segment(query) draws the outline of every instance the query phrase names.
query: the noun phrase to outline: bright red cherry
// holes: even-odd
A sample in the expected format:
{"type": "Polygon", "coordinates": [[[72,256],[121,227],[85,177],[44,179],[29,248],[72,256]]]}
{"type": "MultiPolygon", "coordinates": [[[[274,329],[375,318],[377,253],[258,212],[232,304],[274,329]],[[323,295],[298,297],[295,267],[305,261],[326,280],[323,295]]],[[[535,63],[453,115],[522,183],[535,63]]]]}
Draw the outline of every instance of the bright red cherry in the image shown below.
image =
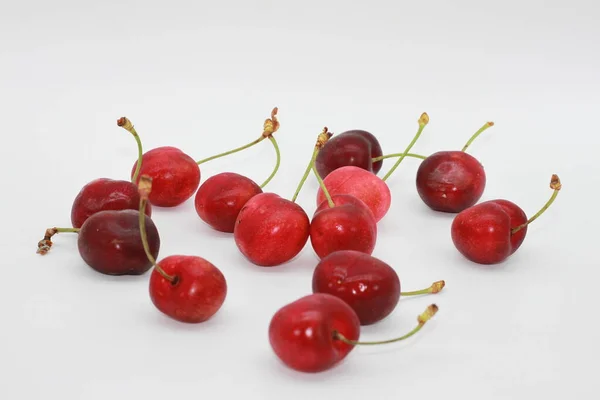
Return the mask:
{"type": "Polygon", "coordinates": [[[494,126],[493,122],[488,122],[473,135],[461,151],[440,151],[429,156],[419,166],[416,176],[416,185],[418,194],[424,203],[433,210],[442,212],[457,213],[477,203],[483,194],[486,184],[486,175],[483,167],[478,160],[466,152],[467,148],[477,136],[489,127],[494,126]]]}
{"type": "Polygon", "coordinates": [[[522,209],[510,201],[500,199],[483,202],[468,208],[457,214],[451,226],[451,235],[454,245],[461,254],[471,261],[481,264],[497,264],[505,260],[517,250],[524,241],[528,225],[540,216],[553,202],[562,186],[557,175],[553,175],[549,186],[554,190],[552,196],[540,211],[528,220],[522,209]]]}
{"type": "MultiPolygon", "coordinates": [[[[163,258],[158,264],[154,255],[150,253],[146,234],[145,219],[139,217],[139,228],[142,235],[141,242],[145,250],[147,258],[154,267],[150,279],[149,290],[151,301],[159,311],[175,320],[186,323],[200,323],[206,321],[219,311],[224,303],[227,293],[227,282],[221,271],[209,261],[201,257],[185,255],[174,255],[163,258]]],[[[139,189],[141,197],[139,216],[143,213],[152,189],[152,177],[141,175],[139,189]]]]}
{"type": "MultiPolygon", "coordinates": [[[[152,263],[148,261],[141,239],[139,224],[139,210],[107,210],[95,213],[87,219],[79,231],[78,240],[78,250],[83,260],[92,268],[101,273],[109,275],[142,275],[152,267],[152,263]]],[[[156,226],[150,217],[144,215],[147,228],[147,238],[151,254],[155,257],[158,255],[160,246],[160,237],[156,226]]]]}
{"type": "Polygon", "coordinates": [[[410,332],[402,337],[386,341],[376,342],[359,342],[360,330],[360,322],[357,315],[347,303],[337,297],[323,293],[316,293],[298,299],[280,308],[272,317],[268,331],[270,344],[275,354],[286,366],[299,372],[314,373],[321,372],[332,368],[346,358],[356,345],[369,345],[389,343],[405,339],[419,331],[422,327],[438,310],[436,305],[429,306],[425,312],[418,317],[418,326],[410,332]]]}
{"type": "Polygon", "coordinates": [[[377,224],[371,211],[367,211],[364,204],[348,202],[339,205],[335,204],[314,165],[313,170],[327,199],[328,207],[314,213],[310,226],[310,238],[313,249],[319,258],[324,257],[333,252],[340,250],[357,250],[371,255],[375,247],[377,236],[377,224]]]}
{"type": "Polygon", "coordinates": [[[383,160],[372,162],[373,158],[382,157],[382,150],[378,140],[373,134],[363,130],[351,130],[340,134],[328,141],[320,151],[315,161],[315,165],[318,172],[323,178],[336,169],[345,166],[356,166],[377,174],[382,166],[383,160]]]}
{"type": "Polygon", "coordinates": [[[361,325],[371,325],[384,319],[393,312],[402,296],[407,296],[438,293],[445,285],[444,281],[435,282],[430,288],[412,292],[401,292],[401,282],[395,270],[388,264],[377,258],[359,251],[349,250],[332,252],[320,261],[313,272],[312,287],[313,293],[325,293],[336,296],[348,304],[356,313],[359,318],[361,325]]]}

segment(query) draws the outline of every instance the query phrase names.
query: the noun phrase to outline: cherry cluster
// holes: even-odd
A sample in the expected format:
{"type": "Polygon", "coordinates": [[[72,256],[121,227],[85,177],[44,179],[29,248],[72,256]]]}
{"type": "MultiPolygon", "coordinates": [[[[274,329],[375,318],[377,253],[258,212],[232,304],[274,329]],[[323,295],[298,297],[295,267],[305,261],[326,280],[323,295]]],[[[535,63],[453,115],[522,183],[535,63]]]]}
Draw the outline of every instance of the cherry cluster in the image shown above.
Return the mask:
{"type": "Polygon", "coordinates": [[[130,180],[96,179],[84,186],[73,201],[70,228],[47,228],[44,238],[38,243],[38,253],[47,254],[53,244],[52,237],[61,231],[78,233],[78,250],[83,261],[97,272],[110,275],[142,275],[150,270],[149,290],[151,301],[160,312],[182,323],[202,323],[217,313],[227,299],[227,281],[221,270],[205,258],[193,255],[171,255],[158,260],[161,236],[152,218],[153,207],[177,207],[195,195],[195,209],[200,219],[217,231],[231,233],[238,249],[249,262],[259,267],[275,267],[291,261],[310,243],[319,260],[313,272],[312,293],[282,307],[273,315],[268,329],[269,341],[274,352],[285,365],[298,371],[319,372],[334,367],[358,345],[384,344],[407,339],[419,331],[439,310],[433,303],[417,318],[417,326],[401,337],[381,341],[360,341],[360,327],[377,323],[393,312],[402,296],[436,294],[444,288],[446,282],[440,279],[424,290],[402,291],[399,276],[389,264],[372,256],[377,240],[377,225],[390,210],[392,195],[387,180],[406,157],[422,159],[416,175],[416,188],[421,199],[431,210],[456,214],[451,225],[451,238],[456,248],[466,259],[479,264],[498,264],[514,253],[523,243],[529,224],[543,213],[555,199],[562,186],[555,174],[551,180],[552,196],[539,212],[529,219],[520,207],[504,198],[477,203],[485,190],[486,174],[480,162],[465,151],[474,140],[494,123],[487,122],[472,136],[461,150],[440,151],[428,156],[409,153],[430,120],[426,112],[418,119],[418,131],[403,153],[384,155],[376,137],[367,131],[351,130],[334,136],[326,127],[319,133],[308,165],[292,198],[288,199],[262,189],[275,177],[280,165],[280,151],[274,135],[280,127],[275,107],[257,139],[241,147],[197,161],[176,147],[160,147],[144,152],[140,138],[131,122],[123,116],[116,124],[131,133],[137,142],[138,158],[131,170],[130,180]],[[240,174],[227,172],[212,176],[201,183],[200,164],[255,146],[265,140],[271,141],[277,157],[273,171],[261,185],[240,174]],[[319,183],[314,214],[310,218],[296,200],[311,172],[319,183]],[[378,175],[384,160],[396,157],[395,163],[381,179],[378,175]]]}

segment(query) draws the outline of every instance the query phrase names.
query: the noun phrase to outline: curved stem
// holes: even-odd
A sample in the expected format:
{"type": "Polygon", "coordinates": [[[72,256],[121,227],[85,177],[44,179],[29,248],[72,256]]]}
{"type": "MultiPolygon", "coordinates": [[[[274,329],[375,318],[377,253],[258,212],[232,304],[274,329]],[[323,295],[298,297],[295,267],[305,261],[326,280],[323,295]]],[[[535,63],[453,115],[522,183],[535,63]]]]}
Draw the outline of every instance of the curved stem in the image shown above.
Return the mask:
{"type": "Polygon", "coordinates": [[[281,155],[280,154],[280,150],[276,140],[274,136],[269,136],[269,139],[273,145],[274,148],[276,153],[276,163],[274,168],[271,174],[259,187],[264,188],[273,178],[276,174],[280,166],[281,155]]]}
{"type": "Polygon", "coordinates": [[[401,296],[412,296],[416,295],[433,294],[439,293],[445,286],[445,281],[441,280],[442,281],[437,281],[435,282],[428,288],[416,291],[401,292],[401,296]]]}
{"type": "Polygon", "coordinates": [[[145,225],[145,210],[147,202],[146,198],[140,201],[139,218],[140,233],[144,250],[147,257],[150,262],[156,267],[156,261],[150,251],[147,237],[147,233],[145,225]]]}
{"type": "Polygon", "coordinates": [[[317,170],[315,164],[315,160],[318,153],[318,148],[317,150],[314,154],[311,162],[312,168],[313,171],[326,198],[328,202],[329,207],[331,208],[335,207],[335,204],[332,199],[323,181],[323,180],[317,170]]]}
{"type": "Polygon", "coordinates": [[[136,183],[142,166],[143,150],[141,140],[138,134],[130,120],[129,121],[126,117],[122,117],[117,121],[117,125],[123,128],[131,133],[136,141],[138,150],[138,161],[136,165],[136,168],[132,177],[131,180],[132,183],[136,183]]]}
{"type": "Polygon", "coordinates": [[[411,153],[394,153],[392,154],[385,155],[378,157],[374,158],[373,157],[372,162],[376,162],[389,158],[394,158],[403,156],[407,157],[418,158],[424,160],[428,157],[427,156],[411,153]]]}
{"type": "Polygon", "coordinates": [[[358,345],[372,345],[387,344],[396,342],[404,340],[412,336],[422,329],[426,322],[430,319],[437,313],[438,309],[437,305],[433,304],[427,308],[425,312],[418,316],[418,325],[406,334],[397,338],[387,340],[379,341],[358,341],[347,339],[343,335],[336,331],[334,333],[334,338],[343,342],[347,344],[355,346],[358,345]]]}
{"type": "Polygon", "coordinates": [[[419,128],[416,134],[405,150],[403,154],[399,158],[393,166],[388,172],[381,180],[386,181],[396,169],[406,156],[409,152],[409,151],[414,145],[420,136],[425,126],[428,124],[429,120],[427,113],[423,113],[418,121],[419,125],[419,128]]]}
{"type": "Polygon", "coordinates": [[[562,187],[559,177],[555,173],[551,179],[550,188],[554,190],[550,198],[545,204],[535,215],[530,218],[524,223],[511,230],[511,234],[514,234],[530,224],[540,216],[549,208],[556,198],[559,192],[562,187]]]}
{"type": "Polygon", "coordinates": [[[295,202],[303,186],[309,175],[313,165],[313,160],[315,159],[319,149],[315,147],[313,154],[309,163],[303,175],[291,200],[293,202],[295,202]]]}
{"type": "Polygon", "coordinates": [[[38,242],[38,248],[36,252],[39,254],[45,255],[49,251],[53,244],[51,238],[58,233],[79,233],[80,228],[64,228],[55,227],[46,229],[43,239],[38,242]]]}
{"type": "Polygon", "coordinates": [[[494,126],[494,122],[488,122],[485,124],[476,132],[471,137],[464,146],[461,151],[465,151],[480,134],[490,127],[494,126]]]}
{"type": "Polygon", "coordinates": [[[212,156],[201,160],[197,161],[197,164],[200,165],[209,161],[226,156],[232,154],[236,153],[243,150],[251,147],[257,144],[266,138],[262,136],[257,139],[245,145],[229,151],[212,156]]]}

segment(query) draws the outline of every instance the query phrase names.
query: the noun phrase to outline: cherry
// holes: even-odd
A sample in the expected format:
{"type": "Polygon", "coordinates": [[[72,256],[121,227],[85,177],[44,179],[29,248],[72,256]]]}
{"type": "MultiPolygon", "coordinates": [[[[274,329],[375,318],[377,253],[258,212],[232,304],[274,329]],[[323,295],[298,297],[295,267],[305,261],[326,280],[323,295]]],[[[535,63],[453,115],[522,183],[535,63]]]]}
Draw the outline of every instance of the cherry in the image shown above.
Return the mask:
{"type": "Polygon", "coordinates": [[[345,199],[343,204],[335,204],[313,163],[313,171],[327,199],[329,207],[318,211],[313,215],[310,226],[310,239],[313,248],[318,257],[322,258],[338,250],[354,250],[371,254],[375,247],[377,236],[377,224],[371,211],[358,199],[354,203],[345,199]]]}
{"type": "Polygon", "coordinates": [[[434,211],[457,213],[477,203],[483,194],[486,184],[486,175],[483,167],[477,159],[465,152],[469,145],[484,131],[495,124],[491,122],[487,122],[470,138],[461,151],[439,151],[426,158],[419,166],[416,176],[416,185],[418,193],[423,202],[434,211]]]}
{"type": "Polygon", "coordinates": [[[295,201],[314,164],[315,158],[318,152],[332,135],[325,127],[318,137],[311,159],[301,180],[291,200],[285,199],[274,193],[260,193],[251,198],[243,207],[238,215],[234,230],[234,240],[239,250],[249,261],[258,266],[269,267],[277,266],[289,261],[299,254],[308,241],[310,232],[310,221],[305,211],[295,201]]]}
{"type": "Polygon", "coordinates": [[[514,254],[524,241],[528,225],[540,216],[554,201],[562,186],[560,180],[557,175],[552,175],[550,187],[554,191],[551,197],[547,202],[534,216],[528,219],[522,209],[508,200],[500,199],[486,201],[470,207],[457,214],[451,225],[451,234],[452,240],[457,250],[470,261],[480,264],[498,264],[514,254]]]}
{"type": "Polygon", "coordinates": [[[401,297],[425,294],[436,294],[446,286],[444,280],[433,283],[429,288],[411,292],[401,292],[401,283],[396,271],[388,264],[377,258],[358,251],[346,250],[331,253],[322,259],[317,265],[313,273],[312,284],[313,293],[325,293],[336,296],[346,302],[356,313],[362,325],[370,325],[380,321],[388,316],[396,307],[401,297]]]}
{"type": "Polygon", "coordinates": [[[274,352],[284,365],[299,372],[314,373],[321,372],[332,368],[341,362],[358,345],[375,345],[396,342],[409,338],[420,330],[428,320],[432,318],[439,309],[435,304],[430,305],[418,318],[418,326],[402,337],[384,341],[372,342],[359,342],[360,332],[360,322],[358,317],[349,305],[337,297],[324,293],[317,293],[302,297],[280,308],[273,316],[270,322],[268,330],[270,344],[274,352]]]}
{"type": "MultiPolygon", "coordinates": [[[[337,195],[330,196],[335,205],[338,206],[348,204],[358,207],[362,209],[368,213],[374,218],[374,216],[370,208],[361,200],[354,196],[345,194],[335,194],[337,195]]],[[[330,208],[329,206],[329,202],[326,198],[322,203],[318,205],[313,215],[320,211],[330,208]]]]}
{"type": "MultiPolygon", "coordinates": [[[[150,297],[153,304],[159,311],[175,320],[186,323],[200,323],[208,320],[221,309],[227,294],[227,282],[221,271],[209,261],[201,257],[185,255],[173,255],[163,258],[158,264],[155,257],[149,250],[146,232],[146,219],[139,217],[139,228],[142,234],[142,244],[146,252],[146,257],[154,267],[151,274],[149,288],[150,297]]],[[[142,215],[152,189],[152,178],[144,175],[140,179],[139,187],[141,198],[139,215],[142,215]]]]}
{"type": "MultiPolygon", "coordinates": [[[[387,174],[382,178],[377,177],[375,174],[359,167],[353,166],[347,166],[341,167],[328,174],[324,179],[324,183],[327,187],[331,195],[340,194],[347,194],[352,195],[363,201],[371,210],[375,217],[377,223],[387,214],[391,204],[391,193],[386,181],[396,169],[405,157],[412,156],[409,151],[420,136],[424,128],[429,123],[429,116],[424,112],[418,120],[419,128],[417,133],[405,151],[399,158],[387,174]]],[[[323,191],[320,187],[317,194],[317,205],[321,203],[326,199],[323,191]]]]}
{"type": "Polygon", "coordinates": [[[279,127],[279,123],[276,117],[277,108],[274,108],[271,114],[271,118],[265,121],[263,133],[258,139],[244,146],[238,148],[201,161],[198,164],[246,149],[268,138],[273,145],[277,156],[276,164],[271,174],[260,186],[252,180],[240,174],[229,172],[220,173],[207,179],[200,187],[195,196],[195,208],[197,213],[202,220],[217,231],[233,233],[237,216],[242,208],[252,197],[263,192],[263,188],[271,181],[278,171],[280,163],[280,153],[278,145],[273,134],[279,127]]]}
{"type": "MultiPolygon", "coordinates": [[[[137,175],[130,181],[103,178],[95,179],[84,186],[76,196],[72,205],[71,212],[71,222],[73,227],[80,228],[88,217],[100,211],[107,210],[120,210],[127,209],[138,210],[139,196],[137,187],[134,183],[137,175]]],[[[142,144],[139,136],[128,119],[123,117],[117,121],[117,125],[123,127],[131,133],[136,141],[138,149],[138,160],[141,160],[142,150],[142,144]]],[[[146,214],[151,217],[151,208],[147,208],[146,214]]]]}
{"type": "Polygon", "coordinates": [[[362,130],[351,130],[340,134],[328,141],[316,158],[315,163],[318,173],[324,178],[330,173],[336,169],[345,166],[356,166],[377,174],[383,165],[383,159],[373,162],[373,158],[382,156],[382,150],[378,140],[374,135],[369,132],[362,130]]]}

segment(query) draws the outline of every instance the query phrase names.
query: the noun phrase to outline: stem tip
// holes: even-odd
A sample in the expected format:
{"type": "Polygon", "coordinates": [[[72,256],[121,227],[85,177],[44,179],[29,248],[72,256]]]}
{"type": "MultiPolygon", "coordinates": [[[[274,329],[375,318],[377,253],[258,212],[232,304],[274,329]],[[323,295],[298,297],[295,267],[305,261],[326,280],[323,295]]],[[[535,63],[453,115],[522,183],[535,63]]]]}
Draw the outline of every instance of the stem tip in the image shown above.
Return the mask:
{"type": "Polygon", "coordinates": [[[331,137],[332,137],[333,133],[329,131],[327,127],[324,127],[322,131],[318,136],[317,141],[315,147],[319,149],[321,149],[331,137]]]}
{"type": "Polygon", "coordinates": [[[439,308],[436,304],[432,304],[427,307],[427,308],[423,313],[419,315],[417,319],[419,323],[420,324],[424,324],[432,318],[437,313],[439,308]]]}
{"type": "Polygon", "coordinates": [[[122,117],[117,120],[117,125],[131,132],[133,125],[129,119],[125,117],[122,117]]]}
{"type": "Polygon", "coordinates": [[[420,117],[418,121],[419,125],[427,125],[429,122],[429,117],[427,113],[425,111],[420,117]]]}
{"type": "Polygon", "coordinates": [[[553,174],[551,178],[550,187],[551,189],[555,190],[559,190],[562,188],[562,184],[558,176],[559,175],[553,174]]]}
{"type": "Polygon", "coordinates": [[[445,286],[445,281],[443,280],[439,280],[441,281],[434,282],[432,285],[432,292],[430,293],[434,294],[439,293],[445,286]]]}
{"type": "Polygon", "coordinates": [[[263,128],[263,132],[262,136],[266,138],[270,137],[270,136],[278,130],[280,126],[280,124],[276,116],[278,111],[278,107],[274,107],[271,113],[271,117],[265,120],[263,128]]]}

